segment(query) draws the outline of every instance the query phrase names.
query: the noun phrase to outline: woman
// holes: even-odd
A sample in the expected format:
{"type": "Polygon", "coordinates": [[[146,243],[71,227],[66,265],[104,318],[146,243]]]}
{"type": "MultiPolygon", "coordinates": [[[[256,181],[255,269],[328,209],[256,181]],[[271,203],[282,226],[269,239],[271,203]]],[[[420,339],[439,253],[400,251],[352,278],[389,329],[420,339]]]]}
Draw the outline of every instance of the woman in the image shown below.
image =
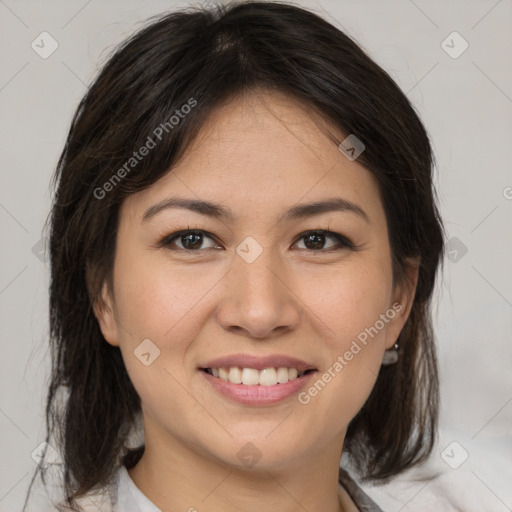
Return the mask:
{"type": "Polygon", "coordinates": [[[51,267],[50,314],[53,366],[47,404],[48,443],[63,460],[46,471],[63,477],[53,496],[46,486],[47,499],[56,509],[137,511],[274,509],[320,511],[381,510],[358,486],[354,480],[384,482],[428,458],[435,441],[439,402],[436,352],[431,325],[430,300],[444,249],[443,228],[435,202],[430,141],[412,106],[391,78],[341,31],[309,11],[285,3],[247,2],[212,8],[194,8],[163,15],[125,42],[111,57],[77,108],[55,176],[57,186],[51,219],[51,267]]]}

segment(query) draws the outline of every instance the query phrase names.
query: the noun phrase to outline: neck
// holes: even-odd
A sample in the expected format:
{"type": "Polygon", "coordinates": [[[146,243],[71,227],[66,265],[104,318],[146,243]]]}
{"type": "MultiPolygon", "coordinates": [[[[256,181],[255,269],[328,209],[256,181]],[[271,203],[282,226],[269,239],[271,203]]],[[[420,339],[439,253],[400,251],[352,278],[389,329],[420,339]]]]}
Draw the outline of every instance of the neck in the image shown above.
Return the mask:
{"type": "Polygon", "coordinates": [[[227,464],[207,453],[201,453],[177,440],[166,437],[165,442],[148,442],[148,438],[157,441],[155,436],[146,436],[145,453],[136,466],[128,471],[136,486],[162,511],[177,510],[190,511],[206,509],[212,512],[233,512],[243,510],[247,512],[258,512],[275,509],[283,512],[349,512],[356,509],[346,492],[340,486],[338,480],[339,456],[341,449],[337,438],[336,450],[331,443],[312,456],[294,460],[289,466],[273,467],[264,466],[263,459],[252,467],[246,468],[227,464]]]}

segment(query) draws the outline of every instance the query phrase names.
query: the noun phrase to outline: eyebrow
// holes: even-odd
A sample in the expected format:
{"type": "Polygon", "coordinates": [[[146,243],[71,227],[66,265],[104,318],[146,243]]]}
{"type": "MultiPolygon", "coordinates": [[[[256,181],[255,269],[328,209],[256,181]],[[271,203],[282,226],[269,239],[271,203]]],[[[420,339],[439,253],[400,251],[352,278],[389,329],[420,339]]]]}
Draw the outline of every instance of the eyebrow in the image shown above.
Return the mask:
{"type": "MultiPolygon", "coordinates": [[[[148,208],[143,215],[142,222],[145,222],[156,216],[160,212],[167,209],[176,208],[187,209],[203,215],[221,219],[234,220],[234,215],[230,210],[221,205],[207,201],[190,199],[177,197],[172,197],[163,200],[148,208]]],[[[367,223],[371,224],[369,217],[361,207],[352,202],[342,198],[330,198],[325,200],[304,204],[299,204],[289,209],[279,220],[295,220],[334,211],[353,213],[363,218],[367,223]]]]}

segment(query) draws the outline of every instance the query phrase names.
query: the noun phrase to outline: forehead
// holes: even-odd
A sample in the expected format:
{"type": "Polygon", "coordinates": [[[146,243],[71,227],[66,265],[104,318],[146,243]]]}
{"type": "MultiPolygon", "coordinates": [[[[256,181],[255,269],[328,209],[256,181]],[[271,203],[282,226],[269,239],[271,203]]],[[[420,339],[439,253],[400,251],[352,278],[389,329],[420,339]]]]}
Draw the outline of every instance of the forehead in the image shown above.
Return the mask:
{"type": "Polygon", "coordinates": [[[189,157],[200,160],[207,159],[213,162],[229,160],[235,169],[267,167],[276,161],[275,177],[288,166],[283,165],[286,160],[297,165],[297,160],[304,160],[304,165],[324,166],[332,160],[333,150],[336,157],[340,156],[334,141],[329,139],[327,133],[341,141],[345,136],[338,129],[324,119],[307,104],[283,92],[258,89],[232,97],[212,111],[188,151],[189,157]]]}
{"type": "Polygon", "coordinates": [[[237,217],[274,214],[297,203],[314,201],[336,196],[361,204],[370,216],[377,217],[383,214],[377,182],[371,173],[356,161],[351,161],[339,150],[336,140],[340,142],[347,136],[330,124],[307,105],[280,92],[256,91],[232,98],[212,111],[197,136],[178,163],[165,175],[149,188],[128,198],[126,207],[140,211],[170,195],[198,199],[210,200],[227,205],[237,217]]]}

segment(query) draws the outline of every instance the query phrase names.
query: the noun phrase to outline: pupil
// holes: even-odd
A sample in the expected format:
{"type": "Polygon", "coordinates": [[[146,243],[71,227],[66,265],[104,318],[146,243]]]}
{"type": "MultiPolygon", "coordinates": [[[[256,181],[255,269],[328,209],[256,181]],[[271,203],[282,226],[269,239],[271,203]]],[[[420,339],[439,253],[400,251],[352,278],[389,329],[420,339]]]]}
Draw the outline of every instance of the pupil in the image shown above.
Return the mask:
{"type": "Polygon", "coordinates": [[[322,248],[323,247],[324,239],[324,235],[315,233],[306,236],[306,247],[311,248],[312,248],[312,247],[308,247],[308,242],[313,240],[313,248],[322,248]]]}
{"type": "Polygon", "coordinates": [[[187,248],[193,248],[200,247],[201,243],[201,235],[193,233],[183,235],[182,240],[183,246],[187,248]],[[195,242],[192,241],[193,237],[195,237],[195,242]],[[183,241],[183,240],[187,241],[184,244],[183,241]]]}
{"type": "MultiPolygon", "coordinates": [[[[194,233],[190,233],[182,236],[182,240],[183,246],[190,249],[194,249],[200,247],[202,240],[202,235],[194,233]]],[[[316,249],[320,249],[324,246],[325,238],[323,234],[314,233],[306,236],[306,247],[316,249]]]]}

